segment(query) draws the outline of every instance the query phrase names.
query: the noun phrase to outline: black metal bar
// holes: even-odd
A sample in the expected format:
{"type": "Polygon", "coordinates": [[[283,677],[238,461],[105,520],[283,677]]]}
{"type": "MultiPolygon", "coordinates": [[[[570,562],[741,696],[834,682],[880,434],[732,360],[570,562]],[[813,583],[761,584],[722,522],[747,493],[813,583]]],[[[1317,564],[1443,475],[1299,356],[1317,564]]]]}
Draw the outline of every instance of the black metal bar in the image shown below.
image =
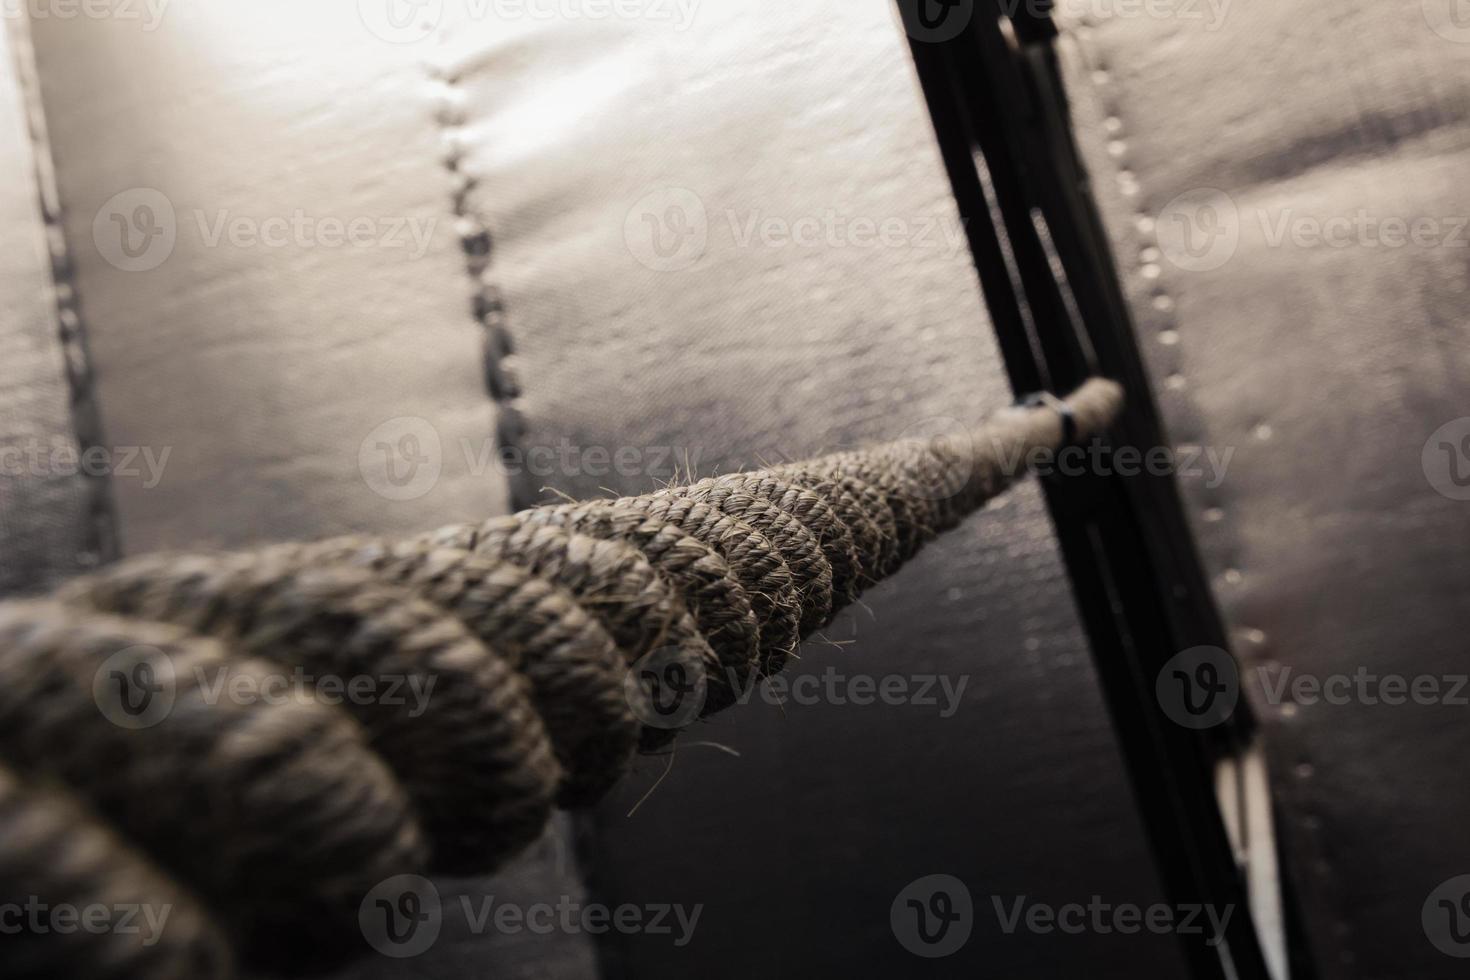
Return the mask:
{"type": "MultiPolygon", "coordinates": [[[[1074,140],[1054,49],[1055,27],[1040,5],[976,0],[974,14],[959,36],[936,42],[912,38],[914,57],[1012,384],[1020,394],[1044,385],[1064,391],[1095,372],[1119,379],[1128,389],[1129,410],[1114,439],[1132,447],[1168,446],[1099,215],[1074,140]]],[[[1202,936],[1179,936],[1192,976],[1205,980],[1270,980],[1249,910],[1248,890],[1235,860],[1214,794],[1214,763],[1246,742],[1252,724],[1244,705],[1233,724],[1207,736],[1177,726],[1165,716],[1154,694],[1156,674],[1173,654],[1196,645],[1229,646],[1173,477],[1090,474],[1045,482],[1046,497],[1145,827],[1171,902],[1233,908],[1223,955],[1202,936]]]]}

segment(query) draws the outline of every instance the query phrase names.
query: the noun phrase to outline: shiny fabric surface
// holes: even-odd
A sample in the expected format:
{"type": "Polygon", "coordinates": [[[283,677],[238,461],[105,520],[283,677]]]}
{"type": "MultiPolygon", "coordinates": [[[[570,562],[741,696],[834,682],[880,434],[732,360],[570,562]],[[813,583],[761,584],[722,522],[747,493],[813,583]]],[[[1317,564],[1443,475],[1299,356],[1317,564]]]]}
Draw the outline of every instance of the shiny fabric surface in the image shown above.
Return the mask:
{"type": "Polygon", "coordinates": [[[1242,683],[1264,721],[1286,870],[1298,891],[1309,949],[1323,978],[1458,977],[1464,962],[1437,949],[1425,924],[1448,925],[1432,900],[1443,883],[1470,870],[1470,840],[1462,831],[1470,797],[1462,772],[1470,741],[1463,700],[1464,638],[1470,630],[1470,509],[1467,387],[1470,371],[1466,278],[1470,270],[1465,154],[1470,148],[1470,28],[1452,3],[1326,3],[1239,0],[1231,4],[1164,5],[1174,16],[1074,17],[1065,42],[1080,140],[1088,152],[1173,438],[1233,455],[1221,481],[1184,481],[1199,536],[1245,668],[1242,683]],[[1383,683],[1396,676],[1406,685],[1432,678],[1439,693],[1419,704],[1383,683]]]}
{"type": "Polygon", "coordinates": [[[0,73],[0,166],[8,178],[0,188],[0,351],[0,502],[0,596],[40,592],[96,563],[99,541],[112,532],[95,510],[106,490],[104,466],[88,464],[103,480],[101,488],[84,470],[73,410],[74,390],[68,381],[51,247],[60,247],[60,235],[49,234],[37,166],[46,167],[45,147],[36,148],[27,116],[27,95],[14,68],[25,57],[25,38],[0,31],[0,61],[8,70],[0,73]]]}
{"type": "MultiPolygon", "coordinates": [[[[469,200],[495,234],[491,277],[504,293],[527,465],[516,483],[528,503],[545,487],[576,496],[645,491],[673,476],[671,461],[700,475],[974,421],[1011,398],[898,20],[882,4],[758,2],[702,5],[688,25],[653,19],[490,24],[469,16],[453,23],[441,52],[463,113],[464,172],[478,182],[469,200]]],[[[696,935],[683,947],[660,935],[608,935],[602,942],[609,977],[1065,975],[1135,977],[1140,962],[1179,972],[1170,937],[1006,932],[995,907],[1018,901],[1152,903],[1161,900],[1045,512],[1032,485],[939,543],[806,647],[784,680],[797,685],[782,708],[759,693],[644,769],[601,810],[587,852],[593,895],[609,903],[704,903],[696,935]],[[924,960],[905,949],[892,923],[894,901],[911,882],[941,872],[963,880],[974,902],[972,937],[949,959],[924,960]],[[968,684],[951,714],[916,703],[861,706],[795,692],[831,676],[931,676],[968,684]]]]}

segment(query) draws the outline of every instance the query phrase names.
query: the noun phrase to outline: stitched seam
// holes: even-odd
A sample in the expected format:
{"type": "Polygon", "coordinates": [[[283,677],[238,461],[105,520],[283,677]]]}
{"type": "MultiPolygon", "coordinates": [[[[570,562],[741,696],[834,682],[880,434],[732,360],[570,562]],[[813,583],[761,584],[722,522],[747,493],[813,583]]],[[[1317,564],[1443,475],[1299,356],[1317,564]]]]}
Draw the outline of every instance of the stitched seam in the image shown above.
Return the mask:
{"type": "MultiPolygon", "coordinates": [[[[1087,28],[1072,32],[1086,65],[1091,87],[1105,116],[1104,124],[1108,137],[1107,152],[1120,195],[1128,201],[1133,225],[1125,234],[1132,246],[1133,259],[1128,270],[1129,277],[1146,285],[1151,306],[1146,319],[1155,330],[1146,340],[1154,345],[1148,360],[1165,374],[1164,396],[1174,404],[1169,414],[1170,427],[1186,437],[1174,440],[1179,450],[1203,445],[1205,431],[1199,406],[1188,390],[1188,378],[1184,369],[1184,339],[1175,298],[1165,286],[1162,256],[1154,238],[1156,231],[1154,218],[1136,173],[1128,167],[1128,132],[1105,59],[1090,44],[1087,28]]],[[[1221,524],[1227,513],[1222,489],[1201,486],[1191,490],[1204,524],[1221,524]]],[[[1234,536],[1211,535],[1226,544],[1214,553],[1225,552],[1227,584],[1238,585],[1240,548],[1234,536]]]]}
{"type": "MultiPolygon", "coordinates": [[[[1168,415],[1189,438],[1175,448],[1205,445],[1203,415],[1190,390],[1183,364],[1184,338],[1176,300],[1163,283],[1165,270],[1156,237],[1156,222],[1136,173],[1128,167],[1128,130],[1106,58],[1093,42],[1093,23],[1085,17],[1069,35],[1074,39],[1098,105],[1103,113],[1108,142],[1106,149],[1120,193],[1129,202],[1133,226],[1124,234],[1134,246],[1135,260],[1128,273],[1147,285],[1150,298],[1149,320],[1158,327],[1152,338],[1158,352],[1149,359],[1163,368],[1166,378],[1164,395],[1176,405],[1168,415]]],[[[1297,835],[1312,842],[1310,860],[1293,863],[1293,871],[1304,866],[1318,877],[1319,895],[1338,895],[1337,872],[1323,846],[1319,819],[1299,787],[1314,778],[1315,768],[1310,759],[1299,757],[1288,772],[1273,779],[1273,795],[1292,802],[1297,835]],[[1288,780],[1284,787],[1277,780],[1288,780]]],[[[1225,588],[1237,591],[1244,583],[1241,539],[1227,524],[1230,513],[1221,487],[1200,486],[1194,491],[1203,524],[1220,526],[1214,551],[1226,558],[1226,568],[1220,577],[1225,588]]],[[[1338,949],[1337,965],[1355,974],[1356,955],[1349,947],[1353,934],[1340,905],[1329,898],[1323,903],[1331,907],[1332,937],[1323,937],[1338,949]]],[[[1270,638],[1264,630],[1244,624],[1238,631],[1243,642],[1236,647],[1243,660],[1261,668],[1271,667],[1270,638]]],[[[1300,709],[1289,702],[1277,710],[1280,717],[1300,709]]],[[[1284,863],[1291,858],[1278,842],[1278,860],[1284,863]]]]}
{"type": "MultiPolygon", "coordinates": [[[[527,427],[520,402],[522,390],[514,364],[514,346],[502,293],[489,274],[496,242],[487,223],[475,210],[470,199],[478,185],[478,179],[464,168],[468,138],[468,113],[460,76],[454,68],[431,65],[425,66],[435,90],[436,112],[443,152],[441,161],[451,180],[451,210],[472,289],[471,314],[482,334],[483,374],[487,392],[496,407],[495,439],[500,454],[521,450],[527,427]]],[[[521,509],[534,505],[537,492],[520,468],[506,467],[512,509],[521,509]]]]}
{"type": "MultiPolygon", "coordinates": [[[[91,449],[106,447],[87,330],[80,303],[75,264],[67,243],[55,158],[44,109],[38,68],[28,20],[21,16],[10,25],[14,65],[23,103],[34,169],[37,198],[44,225],[55,316],[54,325],[63,360],[63,369],[69,393],[70,422],[83,460],[91,449]]],[[[106,468],[80,467],[85,511],[74,558],[78,567],[87,568],[114,561],[119,557],[118,522],[110,475],[106,468]]]]}

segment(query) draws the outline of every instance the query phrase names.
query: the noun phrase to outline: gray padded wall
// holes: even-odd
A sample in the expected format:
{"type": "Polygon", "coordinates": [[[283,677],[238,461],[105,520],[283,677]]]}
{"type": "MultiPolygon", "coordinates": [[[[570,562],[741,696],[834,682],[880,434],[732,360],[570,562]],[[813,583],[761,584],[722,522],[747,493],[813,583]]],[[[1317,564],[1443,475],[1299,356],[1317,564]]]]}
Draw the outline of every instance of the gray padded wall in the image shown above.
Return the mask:
{"type": "MultiPolygon", "coordinates": [[[[505,511],[506,476],[490,465],[498,412],[484,382],[484,332],[471,307],[477,284],[467,272],[435,93],[419,53],[374,32],[356,4],[304,5],[294,0],[191,0],[177,4],[116,6],[132,16],[47,17],[34,22],[37,59],[60,188],[61,222],[92,346],[100,411],[110,447],[146,447],[163,463],[157,479],[114,478],[123,552],[217,547],[354,532],[407,533],[505,511]],[[132,223],[144,204],[172,235],[143,238],[144,225],[131,224],[133,256],[122,250],[116,220],[132,223]],[[328,223],[372,222],[366,246],[343,245],[328,223]],[[290,229],[298,210],[311,220],[305,234],[290,229]]],[[[6,278],[5,358],[0,358],[0,419],[6,437],[71,438],[27,144],[0,86],[4,162],[16,178],[6,184],[6,278]]],[[[494,879],[441,883],[447,913],[438,943],[412,962],[374,957],[347,974],[354,977],[593,976],[594,950],[585,935],[506,937],[469,929],[458,898],[529,903],[582,894],[560,824],[532,853],[494,879]]],[[[0,478],[0,589],[75,573],[85,494],[74,481],[0,478]]]]}
{"type": "Polygon", "coordinates": [[[69,380],[58,286],[56,256],[64,255],[64,241],[55,227],[55,195],[41,191],[51,185],[49,151],[26,106],[33,94],[21,80],[32,78],[28,37],[13,24],[0,31],[0,167],[7,177],[0,189],[0,291],[0,469],[0,596],[38,592],[94,564],[111,543],[112,530],[106,514],[108,465],[93,460],[84,469],[73,404],[80,403],[83,418],[90,408],[91,390],[85,379],[85,358],[78,338],[73,341],[71,357],[78,373],[76,385],[69,380]]]}
{"type": "MultiPolygon", "coordinates": [[[[1010,398],[901,31],[884,3],[705,4],[688,26],[648,20],[505,25],[463,20],[450,33],[445,55],[464,109],[464,172],[480,182],[469,200],[495,236],[490,278],[503,290],[515,352],[505,366],[518,383],[525,449],[552,452],[520,484],[532,496],[544,486],[579,496],[647,490],[674,475],[659,447],[673,447],[702,474],[886,438],[952,418],[971,423],[1010,398]],[[805,230],[805,245],[745,229],[765,219],[845,222],[844,230],[805,230]],[[888,245],[854,242],[855,220],[893,221],[888,245]],[[621,449],[633,465],[609,468],[621,449]]],[[[693,941],[679,948],[666,936],[609,937],[604,944],[610,976],[1070,976],[1133,977],[1144,963],[1168,977],[1182,970],[1172,939],[1153,936],[1003,934],[992,901],[1152,903],[1160,898],[1045,512],[1030,485],[944,541],[834,624],[789,673],[937,674],[970,683],[952,718],[922,706],[756,705],[735,708],[682,743],[656,789],[667,760],[653,758],[601,811],[585,844],[594,895],[606,902],[705,904],[693,941]],[[890,927],[890,904],[909,882],[938,872],[962,878],[976,903],[970,944],[949,960],[922,960],[903,949],[890,927]]]]}
{"type": "Polygon", "coordinates": [[[44,17],[33,26],[70,247],[96,365],[97,395],[112,441],[170,454],[160,480],[116,482],[122,545],[130,552],[364,531],[404,532],[495,511],[505,504],[505,480],[495,470],[476,470],[474,449],[493,437],[496,413],[484,386],[480,326],[469,313],[472,280],[466,275],[428,78],[414,53],[373,35],[350,3],[309,9],[281,0],[246,6],[221,0],[166,5],[160,18],[44,17]],[[412,470],[398,448],[405,435],[415,439],[426,462],[415,479],[393,487],[378,443],[387,444],[402,477],[412,470]],[[356,246],[330,223],[369,222],[356,246]],[[123,250],[124,225],[136,257],[123,250]]]}
{"type": "Polygon", "coordinates": [[[1463,958],[1470,944],[1452,942],[1440,898],[1463,899],[1470,878],[1444,894],[1441,884],[1470,872],[1469,791],[1463,774],[1470,736],[1465,704],[1371,704],[1350,689],[1347,703],[1294,703],[1267,695],[1282,679],[1371,675],[1436,678],[1447,695],[1466,673],[1465,638],[1470,631],[1470,490],[1454,478],[1443,443],[1470,469],[1466,277],[1470,270],[1465,154],[1470,148],[1470,29],[1449,2],[1400,3],[1240,0],[1227,4],[1162,5],[1173,14],[1074,20],[1066,43],[1081,142],[1087,149],[1165,411],[1177,441],[1236,450],[1226,478],[1215,490],[1187,484],[1198,534],[1245,667],[1244,687],[1264,721],[1286,869],[1299,886],[1309,948],[1323,977],[1335,980],[1460,977],[1464,962],[1435,948],[1431,934],[1463,958]]]}
{"type": "MultiPolygon", "coordinates": [[[[172,455],[160,482],[114,481],[127,551],[360,530],[408,530],[504,508],[505,478],[482,453],[498,419],[524,416],[522,447],[551,453],[511,474],[521,492],[641,490],[672,477],[675,458],[704,473],[891,436],[946,416],[967,421],[1008,397],[903,42],[884,2],[666,4],[672,20],[488,21],[447,6],[443,36],[382,37],[346,6],[190,0],[149,30],[129,20],[46,19],[36,32],[76,287],[91,332],[105,439],[172,455]],[[202,243],[195,213],[263,220],[301,207],[340,218],[433,221],[426,251],[233,248],[202,243]],[[361,449],[383,422],[422,418],[440,439],[442,476],[413,500],[386,499],[360,465],[361,449]],[[168,259],[145,272],[119,270],[93,223],[139,187],[161,191],[177,211],[179,239],[168,259]],[[515,353],[493,346],[491,405],[472,293],[502,287],[515,353]],[[494,242],[484,282],[465,270],[460,217],[483,220],[494,242]],[[456,216],[452,191],[465,174],[479,180],[456,216]]],[[[1463,184],[1470,35],[1448,0],[1398,4],[1233,1],[1069,23],[1065,44],[1080,126],[1175,439],[1236,452],[1220,487],[1185,482],[1200,536],[1267,732],[1289,873],[1300,888],[1310,948],[1329,979],[1459,975],[1425,933],[1420,914],[1440,883],[1470,871],[1462,771],[1469,731],[1455,706],[1270,704],[1255,672],[1463,674],[1466,506],[1454,454],[1465,391],[1463,184]],[[1272,242],[1281,224],[1355,215],[1435,223],[1430,240],[1387,248],[1350,229],[1346,247],[1272,242]]],[[[651,759],[583,838],[604,901],[705,902],[695,941],[683,949],[652,935],[603,944],[611,968],[634,975],[849,972],[1117,976],[1178,974],[1173,945],[1156,937],[1001,935],[989,898],[1150,903],[1160,897],[1036,490],[1026,487],[871,594],[792,670],[970,675],[961,710],[752,704],[709,726],[707,737],[742,754],[687,744],[648,801],[628,815],[665,763],[651,759]],[[937,872],[963,877],[976,901],[976,933],[958,959],[929,964],[905,953],[888,927],[889,902],[908,881],[937,872]]],[[[31,150],[14,87],[0,89],[8,182],[0,440],[75,443],[31,150]]],[[[38,478],[0,475],[6,591],[39,587],[86,564],[97,511],[82,481],[53,467],[38,478]]],[[[594,973],[586,935],[550,951],[533,943],[450,934],[433,959],[371,966],[363,975],[594,973]]],[[[554,844],[517,878],[529,897],[576,889],[554,844]]]]}

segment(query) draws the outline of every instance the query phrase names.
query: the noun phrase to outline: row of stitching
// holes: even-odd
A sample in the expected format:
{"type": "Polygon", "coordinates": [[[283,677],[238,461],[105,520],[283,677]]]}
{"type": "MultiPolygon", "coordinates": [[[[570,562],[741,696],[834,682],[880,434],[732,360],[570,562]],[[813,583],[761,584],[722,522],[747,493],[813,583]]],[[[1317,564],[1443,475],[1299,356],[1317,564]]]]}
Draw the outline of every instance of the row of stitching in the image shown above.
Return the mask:
{"type": "MultiPolygon", "coordinates": [[[[46,119],[35,52],[27,19],[21,16],[11,24],[10,37],[17,76],[24,103],[40,208],[45,228],[55,310],[55,326],[70,398],[71,426],[82,458],[105,443],[89,344],[76,281],[76,269],[65,237],[63,210],[52,145],[46,119]]],[[[115,560],[119,556],[118,525],[110,475],[93,467],[80,468],[86,510],[73,559],[79,568],[89,568],[115,560]]]]}
{"type": "MultiPolygon", "coordinates": [[[[1152,325],[1152,346],[1148,360],[1164,378],[1164,395],[1169,404],[1170,427],[1184,435],[1178,448],[1182,450],[1201,447],[1208,436],[1203,414],[1192,395],[1184,365],[1184,342],[1176,299],[1164,283],[1163,255],[1156,241],[1156,222],[1136,172],[1128,165],[1129,143],[1117,90],[1105,58],[1093,46],[1093,28],[1085,23],[1073,32],[1104,118],[1102,123],[1107,139],[1107,157],[1112,161],[1118,193],[1127,201],[1133,228],[1120,233],[1128,238],[1135,258],[1130,273],[1148,299],[1147,321],[1152,325]]],[[[1216,582],[1234,591],[1244,583],[1240,538],[1229,531],[1227,500],[1223,487],[1189,486],[1188,490],[1198,506],[1199,517],[1211,540],[1211,552],[1224,566],[1216,582]]],[[[1239,631],[1249,655],[1256,660],[1264,650],[1269,639],[1262,630],[1246,627],[1239,631]]],[[[1270,432],[1264,425],[1257,432],[1270,432]]]]}
{"type": "MultiPolygon", "coordinates": [[[[1187,435],[1186,443],[1203,443],[1206,432],[1201,411],[1191,392],[1184,368],[1183,347],[1177,301],[1164,284],[1163,256],[1156,242],[1156,222],[1136,172],[1128,165],[1129,145],[1119,94],[1107,61],[1095,42],[1095,25],[1085,18],[1072,33],[1103,117],[1107,155],[1113,164],[1119,194],[1128,201],[1134,228],[1125,233],[1134,244],[1135,263],[1131,269],[1149,297],[1155,345],[1151,358],[1165,376],[1165,394],[1172,404],[1168,413],[1171,422],[1187,435]]],[[[1225,567],[1218,577],[1229,601],[1245,583],[1240,539],[1227,525],[1230,512],[1223,488],[1201,486],[1193,489],[1202,522],[1211,536],[1213,553],[1223,557],[1225,567]]],[[[1311,813],[1311,791],[1290,793],[1298,812],[1295,822],[1299,835],[1314,853],[1310,866],[1327,895],[1337,894],[1336,870],[1321,843],[1321,819],[1311,813]]],[[[1235,632],[1242,642],[1236,652],[1264,669],[1276,666],[1270,655],[1270,638],[1264,630],[1244,623],[1235,632]]],[[[1339,905],[1333,907],[1332,920],[1340,965],[1350,970],[1357,957],[1347,946],[1351,931],[1339,905]]],[[[1316,776],[1312,761],[1300,756],[1288,774],[1294,789],[1302,788],[1316,776]]],[[[1299,706],[1287,701],[1278,710],[1279,721],[1287,722],[1297,714],[1299,706]]],[[[1262,423],[1254,429],[1253,437],[1262,441],[1272,437],[1271,426],[1262,423]]]]}
{"type": "MultiPolygon", "coordinates": [[[[451,179],[451,209],[473,290],[472,315],[482,332],[483,366],[486,389],[497,409],[496,438],[501,452],[521,447],[527,425],[519,403],[522,390],[513,365],[514,347],[502,293],[488,276],[496,242],[488,225],[473,207],[472,196],[479,182],[465,167],[468,126],[467,102],[458,69],[429,65],[427,70],[437,90],[437,117],[443,146],[442,162],[451,179]]],[[[509,477],[512,506],[519,508],[532,505],[538,490],[522,476],[509,477]]]]}

